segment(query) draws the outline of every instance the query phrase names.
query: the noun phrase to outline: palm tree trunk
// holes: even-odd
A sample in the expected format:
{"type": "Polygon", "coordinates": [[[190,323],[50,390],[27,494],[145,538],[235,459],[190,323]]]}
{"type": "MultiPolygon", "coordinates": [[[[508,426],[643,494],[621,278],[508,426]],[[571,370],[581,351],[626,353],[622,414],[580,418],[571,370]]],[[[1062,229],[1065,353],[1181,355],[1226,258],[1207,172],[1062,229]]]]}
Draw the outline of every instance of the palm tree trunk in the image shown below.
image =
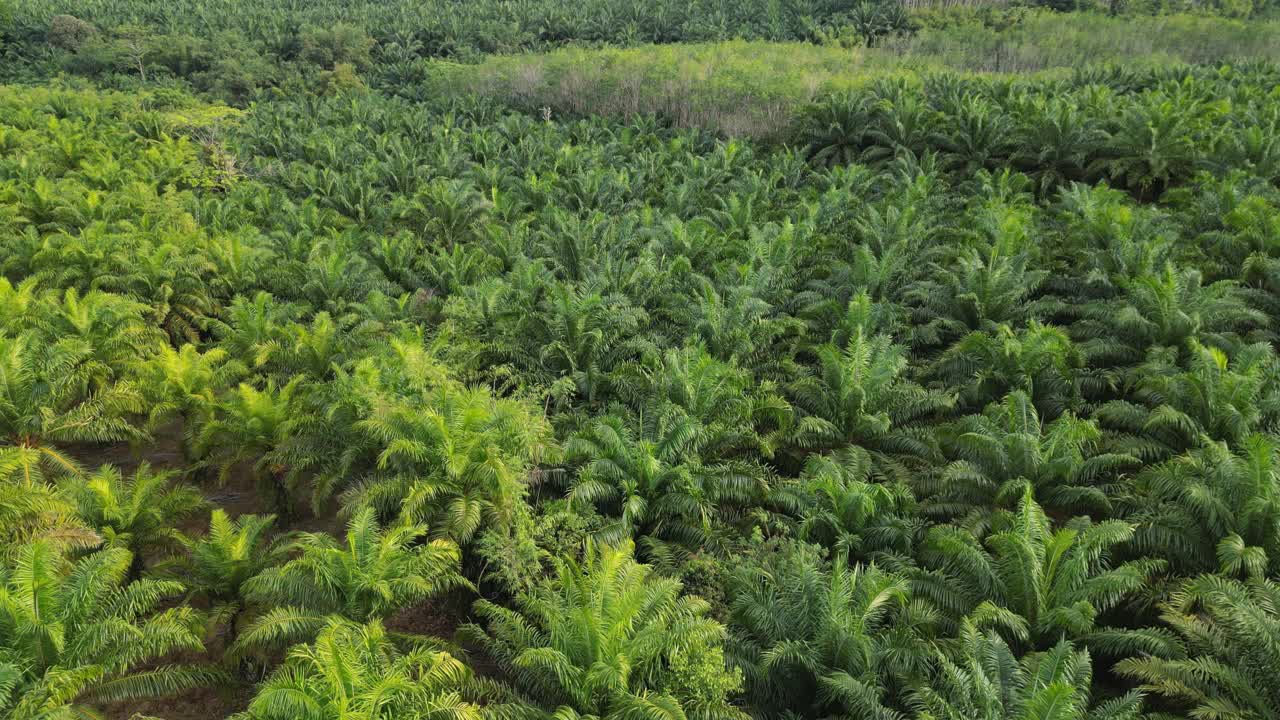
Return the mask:
{"type": "Polygon", "coordinates": [[[288,524],[293,518],[292,498],[290,494],[282,471],[268,470],[261,475],[259,484],[263,495],[269,496],[274,509],[283,524],[288,524]]]}

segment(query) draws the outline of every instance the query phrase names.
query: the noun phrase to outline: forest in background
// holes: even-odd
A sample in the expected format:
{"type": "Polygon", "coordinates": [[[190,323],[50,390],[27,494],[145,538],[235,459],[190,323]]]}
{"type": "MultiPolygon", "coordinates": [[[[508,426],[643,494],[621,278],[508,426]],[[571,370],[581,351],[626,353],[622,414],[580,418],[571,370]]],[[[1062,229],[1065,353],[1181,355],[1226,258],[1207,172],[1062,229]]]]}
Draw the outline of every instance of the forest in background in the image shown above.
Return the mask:
{"type": "Polygon", "coordinates": [[[1280,714],[1280,455],[1280,22],[1266,2],[853,3],[834,0],[405,2],[0,0],[0,394],[0,717],[301,720],[1275,720],[1280,714]]]}

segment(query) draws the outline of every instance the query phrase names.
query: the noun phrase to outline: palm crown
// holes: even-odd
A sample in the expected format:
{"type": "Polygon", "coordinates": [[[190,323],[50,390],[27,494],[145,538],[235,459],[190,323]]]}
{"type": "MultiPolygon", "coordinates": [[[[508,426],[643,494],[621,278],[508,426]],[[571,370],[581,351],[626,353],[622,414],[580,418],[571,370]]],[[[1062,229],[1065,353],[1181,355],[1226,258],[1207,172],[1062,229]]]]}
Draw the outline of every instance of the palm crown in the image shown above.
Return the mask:
{"type": "Polygon", "coordinates": [[[26,719],[83,715],[87,701],[135,698],[167,694],[209,683],[217,674],[194,667],[171,665],[148,665],[176,651],[202,649],[199,614],[187,606],[156,612],[161,603],[183,590],[177,582],[154,580],[125,581],[133,558],[125,548],[107,548],[71,562],[49,543],[37,541],[19,548],[12,561],[0,566],[0,707],[10,717],[26,719]]]}
{"type": "Polygon", "coordinates": [[[291,642],[313,637],[331,617],[343,617],[359,622],[386,617],[397,610],[418,603],[454,589],[470,585],[460,574],[460,549],[451,541],[439,539],[417,544],[429,532],[425,525],[398,524],[384,529],[377,522],[371,508],[357,512],[348,525],[345,545],[325,533],[303,533],[289,547],[298,556],[283,565],[267,568],[242,585],[249,598],[270,608],[253,622],[237,640],[238,653],[257,648],[278,648],[291,642]]]}
{"type": "Polygon", "coordinates": [[[462,636],[475,640],[509,672],[520,688],[545,707],[558,707],[555,718],[742,718],[725,697],[737,687],[737,679],[725,668],[721,647],[725,628],[706,616],[708,605],[696,597],[682,595],[680,582],[654,576],[649,567],[634,562],[631,543],[614,548],[591,544],[583,561],[559,560],[556,575],[517,599],[518,610],[481,600],[475,609],[489,627],[467,626],[462,636]]]}
{"type": "Polygon", "coordinates": [[[282,665],[261,685],[246,711],[233,717],[237,720],[342,720],[359,717],[392,717],[410,720],[479,720],[484,717],[479,706],[466,699],[476,684],[467,665],[445,652],[419,646],[402,651],[377,620],[364,625],[336,618],[328,623],[312,643],[296,646],[289,653],[282,665]]]}

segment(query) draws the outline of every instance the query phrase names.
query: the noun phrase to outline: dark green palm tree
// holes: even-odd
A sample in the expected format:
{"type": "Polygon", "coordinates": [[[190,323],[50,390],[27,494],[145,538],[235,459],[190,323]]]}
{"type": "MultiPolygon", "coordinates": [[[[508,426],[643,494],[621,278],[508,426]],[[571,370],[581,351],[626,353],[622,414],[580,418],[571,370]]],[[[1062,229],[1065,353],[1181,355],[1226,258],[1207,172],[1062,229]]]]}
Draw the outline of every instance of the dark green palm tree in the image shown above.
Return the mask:
{"type": "Polygon", "coordinates": [[[1269,435],[1250,435],[1234,450],[1224,442],[1212,442],[1147,469],[1135,477],[1131,519],[1138,525],[1133,544],[1144,554],[1167,558],[1174,568],[1189,574],[1216,571],[1232,576],[1263,576],[1272,573],[1280,560],[1280,441],[1269,435]]]}
{"type": "Polygon", "coordinates": [[[807,108],[800,136],[805,146],[808,159],[815,164],[826,167],[851,164],[859,158],[863,149],[870,119],[869,107],[865,96],[854,94],[832,96],[807,108]]]}
{"type": "Polygon", "coordinates": [[[1272,670],[1280,664],[1280,585],[1261,578],[1244,583],[1207,574],[1192,581],[1172,597],[1161,618],[1178,633],[1183,646],[1179,655],[1167,658],[1145,657],[1122,660],[1115,668],[1119,674],[1139,681],[1150,693],[1162,695],[1191,717],[1211,717],[1226,720],[1273,720],[1280,716],[1280,687],[1274,682],[1272,670]]]}
{"type": "Polygon", "coordinates": [[[982,415],[968,416],[938,430],[941,447],[952,462],[939,470],[935,479],[921,484],[929,494],[924,510],[956,518],[969,527],[980,527],[996,508],[1012,508],[1029,489],[1041,504],[1058,512],[1087,511],[1107,514],[1112,508],[1107,486],[1117,484],[1124,472],[1140,467],[1137,457],[1101,451],[1102,433],[1094,423],[1066,412],[1050,423],[1044,423],[1027,393],[1015,390],[998,403],[991,404],[982,415]]]}
{"type": "Polygon", "coordinates": [[[1241,347],[1231,355],[1219,349],[1191,340],[1185,365],[1178,362],[1176,349],[1156,350],[1136,372],[1134,402],[1123,400],[1112,401],[1100,407],[1097,414],[1101,426],[1115,433],[1115,447],[1146,460],[1167,458],[1201,444],[1203,438],[1237,445],[1254,433],[1274,431],[1280,418],[1280,388],[1274,380],[1280,366],[1270,345],[1262,343],[1241,347]]]}
{"type": "Polygon", "coordinates": [[[968,531],[952,526],[938,526],[929,533],[919,557],[927,570],[913,574],[915,592],[928,598],[949,618],[969,617],[981,627],[996,627],[1010,642],[1036,649],[1047,649],[1060,639],[1085,640],[1098,649],[1120,657],[1140,651],[1167,654],[1169,639],[1157,631],[1115,629],[1099,625],[1099,615],[1120,605],[1144,587],[1150,577],[1165,564],[1154,557],[1117,564],[1110,559],[1114,548],[1133,538],[1134,526],[1116,520],[1093,523],[1087,518],[1076,518],[1056,530],[1027,488],[1016,510],[996,515],[991,533],[981,542],[968,531]]]}
{"type": "Polygon", "coordinates": [[[709,605],[697,597],[682,595],[679,581],[655,576],[649,567],[634,562],[631,542],[615,548],[590,544],[582,562],[559,558],[555,577],[546,578],[532,590],[516,598],[516,610],[481,600],[474,607],[488,627],[465,626],[460,634],[482,646],[523,692],[548,711],[540,716],[559,719],[661,720],[672,718],[745,720],[745,715],[730,704],[727,697],[738,689],[739,678],[726,668],[723,655],[724,627],[707,616],[709,605]]]}
{"type": "Polygon", "coordinates": [[[863,447],[888,469],[906,460],[930,458],[934,452],[929,438],[920,431],[923,421],[951,407],[953,399],[944,393],[922,387],[905,376],[908,362],[905,348],[896,344],[886,335],[870,334],[863,328],[856,328],[843,348],[828,344],[816,348],[817,366],[812,372],[807,369],[788,385],[787,390],[799,412],[787,443],[802,450],[839,449],[851,443],[863,447]]]}
{"type": "Polygon", "coordinates": [[[1142,696],[1135,691],[1092,706],[1093,685],[1093,666],[1089,653],[1075,648],[1065,639],[1046,652],[1029,654],[1020,658],[995,631],[980,632],[972,623],[964,621],[955,651],[941,656],[937,669],[928,682],[922,682],[912,690],[910,705],[917,717],[941,720],[1055,720],[1069,718],[1083,720],[1139,720],[1142,716],[1142,696]]]}
{"type": "Polygon", "coordinates": [[[742,505],[762,494],[762,470],[746,463],[720,462],[704,463],[698,455],[698,428],[686,418],[678,417],[664,427],[658,426],[656,438],[639,437],[618,417],[605,417],[565,442],[565,461],[579,466],[569,497],[575,502],[597,507],[618,520],[600,538],[610,542],[651,534],[678,539],[694,540],[711,530],[711,525],[734,505],[742,505]]]}
{"type": "Polygon", "coordinates": [[[776,717],[788,712],[804,717],[865,718],[888,720],[901,717],[893,708],[898,689],[924,669],[929,654],[927,612],[911,600],[910,584],[905,577],[870,566],[850,566],[846,557],[839,554],[829,568],[808,546],[784,545],[775,550],[765,549],[763,559],[740,569],[730,589],[731,658],[744,671],[748,697],[755,712],[762,717],[776,717]]]}
{"type": "Polygon", "coordinates": [[[799,479],[792,488],[782,488],[780,493],[796,495],[795,503],[800,509],[799,535],[802,540],[819,543],[853,559],[874,559],[893,563],[909,557],[922,525],[913,518],[917,505],[910,488],[899,482],[877,476],[876,463],[865,449],[853,446],[830,454],[810,456],[799,479]]]}

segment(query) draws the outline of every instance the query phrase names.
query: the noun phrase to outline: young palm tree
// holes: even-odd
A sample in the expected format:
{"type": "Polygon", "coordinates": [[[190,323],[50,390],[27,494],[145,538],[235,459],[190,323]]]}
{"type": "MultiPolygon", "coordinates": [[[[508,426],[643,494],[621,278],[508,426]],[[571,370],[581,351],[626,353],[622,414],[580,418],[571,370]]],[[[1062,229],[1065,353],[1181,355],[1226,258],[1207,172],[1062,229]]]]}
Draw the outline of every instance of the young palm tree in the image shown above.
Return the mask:
{"type": "Polygon", "coordinates": [[[361,625],[344,619],[332,619],[311,643],[293,648],[281,666],[258,688],[246,711],[232,716],[231,720],[348,720],[356,718],[395,718],[399,720],[480,720],[488,716],[472,701],[480,688],[468,666],[448,653],[422,645],[403,646],[392,640],[378,620],[361,625]]]}
{"type": "Polygon", "coordinates": [[[1100,120],[1072,98],[1034,98],[1022,109],[1016,145],[1011,160],[1015,166],[1031,175],[1041,196],[1048,196],[1052,190],[1067,184],[1084,180],[1089,163],[1104,144],[1105,136],[1100,120]]]}
{"type": "Polygon", "coordinates": [[[875,477],[875,463],[867,451],[856,445],[831,454],[811,456],[794,488],[782,488],[781,493],[799,495],[794,503],[800,506],[799,536],[802,540],[819,543],[851,558],[868,559],[893,563],[909,558],[922,525],[913,519],[916,509],[915,499],[906,485],[875,477]]]}
{"type": "Polygon", "coordinates": [[[1181,654],[1166,658],[1152,657],[1132,658],[1121,661],[1115,668],[1122,675],[1142,682],[1148,691],[1162,695],[1193,717],[1220,718],[1227,720],[1272,720],[1280,716],[1280,686],[1274,680],[1274,668],[1280,666],[1280,585],[1268,579],[1257,579],[1244,583],[1207,574],[1192,581],[1172,597],[1161,618],[1178,633],[1184,646],[1181,654]]]}
{"type": "Polygon", "coordinates": [[[537,293],[542,298],[536,311],[524,314],[513,331],[525,349],[513,360],[517,365],[538,373],[549,382],[563,379],[571,385],[577,395],[595,406],[603,402],[609,391],[608,375],[616,366],[650,348],[643,330],[649,319],[643,308],[633,305],[627,297],[617,294],[606,295],[598,287],[589,285],[581,287],[556,283],[549,288],[538,288],[537,293]]]}
{"type": "Polygon", "coordinates": [[[1192,574],[1216,570],[1231,576],[1264,576],[1280,562],[1280,441],[1269,435],[1251,435],[1234,452],[1226,443],[1208,443],[1193,451],[1147,469],[1135,478],[1132,520],[1139,525],[1133,543],[1144,554],[1167,558],[1174,568],[1192,574]]]}
{"type": "Polygon", "coordinates": [[[270,379],[261,390],[243,383],[219,403],[210,418],[197,430],[195,446],[198,454],[219,465],[219,477],[224,483],[237,464],[250,460],[259,486],[283,515],[293,512],[290,482],[291,468],[280,460],[280,449],[293,439],[295,429],[302,419],[298,413],[304,378],[297,375],[282,387],[270,379]]]}
{"type": "Polygon", "coordinates": [[[927,616],[910,598],[910,585],[905,577],[868,566],[850,567],[847,558],[839,554],[828,569],[811,547],[794,545],[769,552],[762,561],[738,571],[731,589],[731,658],[745,673],[748,696],[757,715],[773,718],[789,711],[803,717],[864,718],[887,720],[899,717],[890,694],[900,683],[922,672],[928,653],[927,635],[921,635],[927,616]]]}
{"type": "Polygon", "coordinates": [[[612,542],[648,534],[691,541],[710,530],[712,525],[732,504],[742,504],[761,494],[761,470],[744,463],[705,463],[697,456],[697,428],[685,418],[678,418],[666,427],[654,428],[660,434],[655,438],[638,438],[621,418],[610,416],[600,419],[565,443],[565,458],[570,464],[581,465],[568,496],[576,503],[596,506],[619,519],[604,531],[600,539],[612,542]]]}
{"type": "Polygon", "coordinates": [[[89,442],[99,443],[140,438],[142,434],[126,420],[126,415],[142,411],[141,395],[130,385],[121,381],[95,392],[89,392],[93,352],[78,340],[49,343],[30,333],[10,336],[0,333],[0,443],[24,451],[15,456],[20,464],[16,471],[27,481],[38,480],[46,475],[78,474],[81,468],[75,459],[52,443],[89,442]]]}
{"type": "Polygon", "coordinates": [[[298,556],[281,566],[268,567],[242,585],[248,599],[266,610],[238,637],[230,652],[236,656],[255,649],[275,649],[313,638],[330,618],[339,617],[361,622],[386,617],[396,611],[471,584],[460,574],[461,550],[451,541],[440,539],[418,544],[429,533],[426,525],[398,525],[384,529],[377,523],[373,509],[359,510],[348,525],[345,544],[324,533],[303,533],[286,549],[298,556]]]}
{"type": "Polygon", "coordinates": [[[37,329],[46,337],[59,342],[75,343],[89,352],[80,360],[79,372],[88,383],[87,392],[98,392],[126,376],[127,370],[140,360],[145,359],[166,343],[150,317],[150,308],[128,297],[97,291],[90,292],[82,296],[69,288],[58,301],[50,296],[36,314],[37,329]]]}
{"type": "Polygon", "coordinates": [[[209,420],[217,404],[218,394],[227,388],[245,369],[241,363],[230,361],[227,352],[218,347],[202,352],[195,345],[185,344],[176,349],[166,345],[138,368],[149,403],[148,427],[153,429],[176,417],[181,420],[184,434],[183,453],[189,457],[193,452],[196,435],[209,420]]]}
{"type": "Polygon", "coordinates": [[[1010,508],[1030,489],[1041,505],[1060,511],[1109,512],[1112,507],[1106,484],[1118,482],[1120,472],[1140,466],[1137,458],[1121,454],[1098,452],[1102,436],[1095,424],[1066,412],[1051,423],[1043,423],[1026,392],[1016,391],[988,407],[983,415],[965,417],[939,431],[943,452],[956,459],[940,470],[936,479],[925,484],[931,492],[925,511],[962,519],[960,523],[973,528],[984,527],[992,512],[1001,507],[1010,508]]]}
{"type": "Polygon", "coordinates": [[[217,673],[200,667],[156,663],[175,651],[202,651],[201,617],[186,605],[156,612],[157,606],[182,591],[180,583],[156,580],[125,581],[132,559],[128,549],[106,548],[72,562],[47,542],[39,541],[20,546],[11,561],[0,561],[0,709],[7,718],[97,717],[87,703],[161,696],[208,684],[218,679],[217,673]]]}
{"type": "Polygon", "coordinates": [[[238,621],[247,604],[246,584],[250,579],[283,562],[287,558],[286,543],[268,538],[275,521],[275,516],[242,515],[232,520],[223,509],[212,511],[207,535],[196,539],[184,539],[189,558],[176,564],[176,572],[188,579],[187,585],[191,592],[202,596],[210,602],[210,627],[225,626],[232,641],[239,632],[238,621]]]}
{"type": "Polygon", "coordinates": [[[433,387],[395,397],[378,388],[363,399],[369,409],[356,423],[361,448],[369,449],[374,457],[375,472],[343,494],[344,505],[350,509],[375,508],[383,518],[398,515],[411,522],[428,522],[438,534],[462,543],[469,542],[484,522],[505,522],[524,498],[526,475],[533,462],[550,449],[550,431],[545,419],[526,403],[513,399],[498,399],[485,388],[467,388],[445,377],[433,387]]]}
{"type": "Polygon", "coordinates": [[[805,114],[800,135],[805,145],[807,158],[816,165],[827,167],[851,164],[859,158],[866,142],[870,113],[870,107],[865,95],[859,94],[833,96],[811,106],[805,114]]]}
{"type": "Polygon", "coordinates": [[[296,318],[297,310],[293,306],[279,302],[268,292],[259,292],[251,298],[241,295],[236,297],[226,311],[226,320],[215,325],[215,333],[220,341],[220,347],[224,349],[232,360],[241,362],[254,369],[266,366],[287,347],[286,323],[296,318]]]}
{"type": "Polygon", "coordinates": [[[791,408],[776,392],[773,383],[758,383],[750,373],[731,363],[716,358],[703,347],[695,345],[667,351],[660,358],[648,356],[641,361],[622,366],[612,375],[620,396],[625,397],[647,432],[658,432],[659,426],[688,422],[692,437],[690,447],[706,460],[738,458],[756,451],[769,456],[791,417],[791,408]]]}
{"type": "Polygon", "coordinates": [[[872,335],[858,328],[851,335],[844,349],[828,344],[817,348],[818,367],[790,383],[788,390],[799,413],[788,442],[803,450],[839,449],[851,444],[866,448],[885,470],[900,468],[903,460],[930,458],[934,452],[930,439],[917,430],[921,421],[950,407],[954,398],[925,388],[904,377],[907,366],[906,350],[884,335],[872,335]]]}
{"type": "Polygon", "coordinates": [[[147,559],[161,559],[183,547],[184,537],[176,526],[205,505],[205,498],[195,487],[174,481],[174,472],[154,471],[145,461],[128,479],[115,467],[106,464],[90,475],[69,477],[60,484],[76,506],[79,516],[101,535],[107,547],[122,547],[129,550],[134,557],[130,577],[137,579],[147,559]]]}
{"type": "Polygon", "coordinates": [[[738,678],[725,667],[722,646],[726,630],[706,615],[710,607],[699,598],[682,595],[679,581],[655,577],[648,566],[634,562],[631,542],[612,548],[589,543],[583,562],[558,558],[556,577],[543,579],[535,589],[516,598],[517,610],[480,600],[475,604],[476,613],[487,621],[488,630],[472,624],[461,629],[460,635],[481,645],[513,679],[517,686],[557,718],[630,718],[652,720],[686,717],[707,720],[745,720],[745,716],[729,704],[727,696],[738,688],[738,678]]]}
{"type": "Polygon", "coordinates": [[[1014,124],[1008,113],[978,93],[965,93],[945,109],[949,120],[932,134],[932,141],[943,153],[949,169],[967,176],[985,169],[991,169],[1008,162],[1017,145],[1014,124]]]}
{"type": "Polygon", "coordinates": [[[947,339],[963,337],[965,333],[982,331],[995,332],[1005,323],[1020,324],[1031,308],[1030,300],[1043,284],[1050,273],[1040,268],[1044,262],[1028,249],[1001,247],[998,242],[979,242],[976,246],[966,247],[948,254],[930,264],[930,280],[913,288],[908,296],[919,306],[932,333],[947,339]]]}
{"type": "Polygon", "coordinates": [[[1105,356],[1132,363],[1140,362],[1152,346],[1173,348],[1185,355],[1189,354],[1193,339],[1217,347],[1234,347],[1251,328],[1264,326],[1268,323],[1266,314],[1249,306],[1245,294],[1236,282],[1224,280],[1205,285],[1201,272],[1193,268],[1177,269],[1170,263],[1163,272],[1144,275],[1125,282],[1122,287],[1123,295],[1112,302],[1086,305],[1084,312],[1085,319],[1100,326],[1089,330],[1096,336],[1092,344],[1106,344],[1105,356]]]}
{"type": "Polygon", "coordinates": [[[412,200],[406,203],[400,213],[413,229],[425,238],[437,240],[447,248],[475,238],[484,231],[491,207],[488,201],[466,181],[438,179],[422,186],[412,200]]]}
{"type": "Polygon", "coordinates": [[[153,314],[173,345],[200,342],[206,335],[220,309],[214,286],[206,279],[215,273],[216,267],[206,254],[192,252],[178,244],[164,243],[153,247],[146,251],[133,254],[128,272],[110,280],[98,276],[94,278],[102,287],[137,298],[150,305],[153,314]]]}
{"type": "Polygon", "coordinates": [[[990,332],[975,332],[966,336],[947,349],[935,363],[930,373],[950,386],[957,386],[964,406],[976,412],[1003,398],[1012,391],[1021,391],[1031,398],[1041,418],[1047,421],[1080,404],[1080,385],[1084,356],[1063,330],[1033,321],[1023,330],[1003,325],[990,332]]]}
{"type": "Polygon", "coordinates": [[[1105,175],[1120,185],[1127,187],[1140,199],[1158,198],[1169,185],[1189,179],[1193,171],[1199,137],[1200,119],[1204,114],[1202,109],[1182,106],[1176,101],[1157,94],[1136,104],[1119,120],[1114,131],[1109,132],[1103,155],[1091,164],[1090,171],[1105,175]]]}
{"type": "Polygon", "coordinates": [[[1142,716],[1142,696],[1134,691],[1090,708],[1093,685],[1092,661],[1087,652],[1076,649],[1064,639],[1046,652],[1028,654],[1020,659],[995,631],[981,632],[967,619],[962,625],[956,651],[939,659],[938,667],[929,682],[922,682],[911,691],[910,705],[917,717],[941,720],[1053,720],[1061,718],[1078,718],[1082,720],[1139,720],[1142,716]]]}
{"type": "Polygon", "coordinates": [[[1110,549],[1132,539],[1134,527],[1118,520],[1093,523],[1087,518],[1075,518],[1056,531],[1028,488],[1016,510],[996,515],[992,533],[981,543],[969,531],[950,526],[933,528],[922,547],[921,561],[929,570],[913,574],[913,587],[951,618],[970,617],[981,626],[996,626],[1010,641],[1045,650],[1060,639],[1087,640],[1098,649],[1121,656],[1140,651],[1162,654],[1168,653],[1168,638],[1157,632],[1098,627],[1098,614],[1114,608],[1143,587],[1164,562],[1151,558],[1117,564],[1110,563],[1110,549]]]}
{"type": "Polygon", "coordinates": [[[1102,426],[1116,431],[1115,446],[1145,460],[1164,459],[1197,446],[1206,439],[1237,445],[1256,432],[1272,432],[1280,422],[1280,384],[1275,381],[1280,368],[1270,344],[1262,343],[1242,347],[1231,356],[1219,349],[1205,346],[1192,340],[1186,368],[1179,364],[1171,351],[1158,351],[1139,369],[1134,395],[1137,402],[1118,400],[1100,406],[1097,415],[1102,426]]]}
{"type": "Polygon", "coordinates": [[[38,465],[38,459],[29,457],[37,452],[32,449],[6,447],[0,449],[0,559],[9,559],[10,553],[28,542],[39,539],[61,548],[87,549],[100,545],[103,539],[78,516],[75,503],[54,484],[32,476],[22,470],[38,465]]]}

